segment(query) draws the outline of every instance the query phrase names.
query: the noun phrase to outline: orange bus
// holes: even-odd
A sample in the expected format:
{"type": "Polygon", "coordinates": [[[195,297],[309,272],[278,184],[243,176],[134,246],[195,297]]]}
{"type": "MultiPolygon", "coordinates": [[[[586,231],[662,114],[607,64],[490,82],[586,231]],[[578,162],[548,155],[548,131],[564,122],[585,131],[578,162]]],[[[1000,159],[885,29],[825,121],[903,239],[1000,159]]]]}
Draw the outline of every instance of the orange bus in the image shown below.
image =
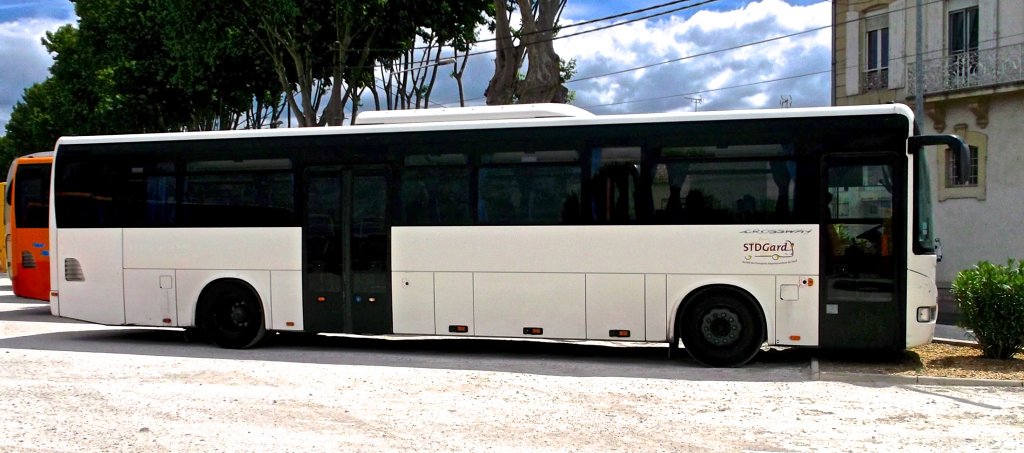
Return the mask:
{"type": "Polygon", "coordinates": [[[48,232],[49,218],[49,199],[53,152],[40,152],[16,158],[12,163],[8,174],[4,199],[5,204],[6,244],[9,262],[8,273],[16,296],[48,301],[50,281],[49,236],[48,232]]]}
{"type": "MultiPolygon", "coordinates": [[[[0,242],[0,273],[6,274],[8,271],[8,258],[6,240],[0,242]]],[[[7,207],[5,202],[3,205],[3,218],[1,223],[0,221],[0,237],[6,237],[7,223],[7,207]]],[[[6,182],[0,182],[0,194],[6,193],[6,182]]]]}

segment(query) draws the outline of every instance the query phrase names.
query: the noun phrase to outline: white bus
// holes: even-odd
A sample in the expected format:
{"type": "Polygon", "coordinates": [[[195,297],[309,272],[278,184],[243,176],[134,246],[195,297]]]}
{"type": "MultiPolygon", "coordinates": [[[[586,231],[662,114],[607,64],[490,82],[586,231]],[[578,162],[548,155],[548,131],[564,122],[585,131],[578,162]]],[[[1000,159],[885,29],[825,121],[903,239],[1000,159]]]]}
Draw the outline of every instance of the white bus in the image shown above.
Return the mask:
{"type": "Polygon", "coordinates": [[[954,136],[914,137],[912,111],[899,104],[879,106],[610,116],[596,116],[568,106],[537,105],[362,114],[356,126],[344,127],[60,138],[56,146],[51,205],[51,310],[54,315],[104,324],[198,328],[223,348],[250,348],[271,331],[667,342],[709,366],[737,366],[749,361],[763,345],[898,350],[931,342],[936,317],[935,252],[924,145],[942,143],[963,149],[954,136]]]}

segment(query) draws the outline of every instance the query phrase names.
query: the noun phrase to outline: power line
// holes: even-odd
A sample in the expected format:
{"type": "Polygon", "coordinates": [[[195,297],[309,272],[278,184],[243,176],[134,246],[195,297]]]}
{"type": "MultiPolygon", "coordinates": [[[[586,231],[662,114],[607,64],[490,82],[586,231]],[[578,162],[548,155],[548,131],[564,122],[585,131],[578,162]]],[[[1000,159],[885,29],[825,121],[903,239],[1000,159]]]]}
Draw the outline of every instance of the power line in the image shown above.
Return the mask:
{"type": "Polygon", "coordinates": [[[764,84],[812,76],[830,73],[831,69],[827,70],[789,76],[772,79],[749,83],[695,91],[668,95],[651,98],[639,99],[623,101],[612,103],[582,106],[582,108],[590,108],[605,107],[635,103],[656,101],[673,98],[686,97],[690,97],[701,94],[759,85],[764,84]]]}
{"type": "MultiPolygon", "coordinates": [[[[738,49],[793,37],[798,35],[816,32],[838,25],[847,25],[857,23],[866,19],[865,16],[850,20],[813,28],[780,36],[692,55],[606,73],[577,78],[568,81],[565,83],[573,83],[627,73],[662,65],[738,49]]],[[[600,107],[642,102],[648,102],[667,98],[691,96],[697,94],[750,86],[828,73],[832,71],[831,69],[826,71],[821,71],[731,86],[640,100],[626,101],[608,104],[594,105],[589,107],[600,107]]],[[[624,22],[584,32],[598,31],[628,23],[624,22]]],[[[922,56],[944,52],[943,48],[922,53],[922,56]]],[[[887,12],[906,11],[917,7],[914,5],[887,12]]],[[[701,6],[716,0],[710,0],[694,5],[688,5],[687,8],[701,6]]],[[[581,32],[576,34],[556,37],[552,39],[563,39],[585,33],[581,32]]],[[[944,0],[934,0],[921,5],[924,6],[940,3],[944,0]]],[[[890,61],[895,61],[908,59],[912,56],[908,54],[890,61]]],[[[836,62],[836,68],[846,68],[840,62],[836,62]]],[[[477,97],[466,100],[473,101],[483,99],[483,97],[477,97]]],[[[469,55],[476,55],[493,52],[487,51],[469,55]]],[[[643,20],[650,17],[636,19],[632,22],[643,20]]],[[[981,42],[995,41],[995,39],[989,39],[981,42]]],[[[997,39],[1006,39],[1009,37],[1003,36],[997,39]]]]}
{"type": "MultiPolygon", "coordinates": [[[[591,33],[650,19],[656,17],[666,15],[720,1],[722,0],[705,0],[698,3],[677,8],[629,20],[578,32],[572,34],[561,36],[554,36],[548,39],[538,41],[538,43],[551,42],[581,35],[591,33]]],[[[495,53],[499,50],[497,49],[466,53],[465,57],[470,57],[495,53]]],[[[480,42],[485,42],[492,41],[495,39],[488,39],[480,42]]],[[[539,31],[537,33],[547,32],[551,30],[539,31]]],[[[624,13],[624,15],[630,15],[636,13],[624,13]]]]}
{"type": "MultiPolygon", "coordinates": [[[[686,60],[694,58],[738,49],[793,37],[798,35],[816,32],[839,25],[847,25],[865,20],[865,16],[855,19],[813,28],[785,35],[721,49],[714,50],[659,62],[607,73],[577,78],[565,82],[570,83],[577,82],[626,73],[657,66],[686,60]]],[[[917,6],[908,6],[889,12],[906,11],[917,6]]],[[[940,3],[945,0],[934,0],[923,5],[923,6],[940,3]]],[[[927,52],[928,53],[943,52],[939,50],[927,52]]]]}

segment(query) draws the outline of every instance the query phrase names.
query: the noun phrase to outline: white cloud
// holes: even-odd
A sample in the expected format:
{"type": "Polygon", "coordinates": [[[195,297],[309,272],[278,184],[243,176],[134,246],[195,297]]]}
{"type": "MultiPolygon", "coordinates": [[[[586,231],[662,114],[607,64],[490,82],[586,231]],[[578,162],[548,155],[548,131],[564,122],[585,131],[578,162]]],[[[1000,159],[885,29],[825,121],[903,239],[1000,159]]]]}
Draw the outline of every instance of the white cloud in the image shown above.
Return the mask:
{"type": "Polygon", "coordinates": [[[0,74],[0,135],[10,116],[14,104],[21,100],[24,89],[47,78],[49,67],[52,63],[52,58],[41,44],[41,40],[47,31],[54,31],[67,21],[48,19],[30,19],[0,23],[0,61],[5,62],[4,67],[0,74]]]}
{"type": "MultiPolygon", "coordinates": [[[[555,41],[556,50],[563,59],[577,59],[577,81],[568,86],[577,92],[576,104],[599,113],[689,110],[693,105],[687,98],[703,98],[702,110],[773,107],[779,96],[790,95],[796,106],[829,105],[830,32],[828,28],[754,45],[752,43],[829,25],[831,18],[831,3],[824,1],[807,6],[794,6],[782,0],[759,0],[733,10],[723,11],[702,10],[687,18],[675,16],[634,23],[555,41]],[[587,80],[580,79],[654,64],[642,72],[632,72],[587,80]],[[822,71],[826,73],[776,81],[772,80],[822,71]],[[761,81],[769,81],[758,85],[749,85],[761,81]]],[[[565,28],[562,34],[566,35],[605,24],[565,28]]],[[[563,19],[563,26],[570,23],[563,19]]]]}

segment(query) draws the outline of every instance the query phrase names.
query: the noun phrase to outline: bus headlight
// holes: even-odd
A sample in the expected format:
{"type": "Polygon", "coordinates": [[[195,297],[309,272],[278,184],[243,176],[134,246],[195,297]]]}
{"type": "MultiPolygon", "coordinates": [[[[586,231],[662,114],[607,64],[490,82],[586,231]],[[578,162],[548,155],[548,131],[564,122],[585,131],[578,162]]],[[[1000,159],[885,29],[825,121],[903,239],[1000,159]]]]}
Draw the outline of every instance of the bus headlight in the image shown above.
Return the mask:
{"type": "Polygon", "coordinates": [[[935,320],[937,315],[937,306],[928,306],[926,307],[917,307],[917,321],[921,323],[927,323],[931,322],[935,320]]]}

